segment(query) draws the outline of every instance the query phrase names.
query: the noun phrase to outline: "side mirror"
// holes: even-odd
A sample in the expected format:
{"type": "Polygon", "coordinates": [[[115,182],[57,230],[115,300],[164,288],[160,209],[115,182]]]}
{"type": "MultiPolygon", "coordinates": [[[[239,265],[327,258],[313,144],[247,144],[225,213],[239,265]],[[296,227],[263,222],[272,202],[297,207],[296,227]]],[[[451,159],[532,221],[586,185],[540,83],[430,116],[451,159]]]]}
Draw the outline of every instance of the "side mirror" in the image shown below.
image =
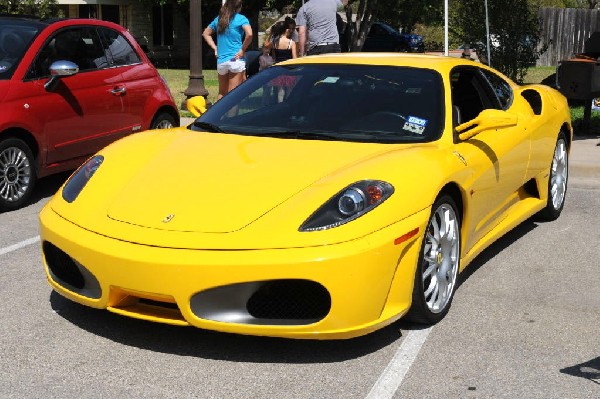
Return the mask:
{"type": "Polygon", "coordinates": [[[53,62],[50,66],[50,72],[51,78],[44,84],[44,88],[48,91],[51,91],[55,89],[58,82],[61,77],[72,76],[79,72],[79,68],[77,64],[69,61],[60,60],[53,62]]]}
{"type": "Polygon", "coordinates": [[[516,126],[518,122],[518,116],[501,110],[493,109],[485,109],[477,117],[465,123],[458,125],[455,129],[459,134],[458,136],[460,140],[466,140],[486,130],[501,128],[505,127],[516,126]]]}

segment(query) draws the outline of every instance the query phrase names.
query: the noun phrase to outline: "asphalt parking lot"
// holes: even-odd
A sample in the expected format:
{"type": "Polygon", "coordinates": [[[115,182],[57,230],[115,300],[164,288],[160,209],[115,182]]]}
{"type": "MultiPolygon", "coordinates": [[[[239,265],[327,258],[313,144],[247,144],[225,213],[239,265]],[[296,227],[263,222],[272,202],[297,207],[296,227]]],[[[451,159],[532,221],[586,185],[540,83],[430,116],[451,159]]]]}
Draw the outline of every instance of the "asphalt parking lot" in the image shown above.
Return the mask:
{"type": "Polygon", "coordinates": [[[448,317],[434,327],[424,328],[401,321],[367,336],[345,341],[298,341],[233,335],[150,323],[84,307],[65,300],[50,289],[45,280],[37,235],[37,213],[66,178],[67,174],[43,179],[31,204],[24,209],[0,214],[0,310],[3,320],[0,326],[0,398],[72,397],[87,398],[111,397],[286,398],[600,398],[600,275],[598,269],[600,254],[600,147],[596,138],[577,138],[571,156],[571,174],[565,209],[559,220],[549,223],[525,222],[480,255],[464,274],[448,317]]]}

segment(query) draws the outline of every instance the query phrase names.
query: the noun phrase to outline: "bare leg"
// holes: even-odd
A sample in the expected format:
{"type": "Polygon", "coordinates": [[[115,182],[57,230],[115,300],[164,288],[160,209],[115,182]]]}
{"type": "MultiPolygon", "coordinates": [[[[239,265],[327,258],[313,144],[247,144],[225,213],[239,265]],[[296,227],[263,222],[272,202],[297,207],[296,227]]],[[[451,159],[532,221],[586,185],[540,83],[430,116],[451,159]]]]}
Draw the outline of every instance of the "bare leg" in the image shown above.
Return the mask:
{"type": "Polygon", "coordinates": [[[223,97],[228,92],[229,88],[229,74],[221,75],[219,73],[218,77],[219,87],[219,91],[217,99],[217,101],[223,97]]]}
{"type": "Polygon", "coordinates": [[[235,88],[244,81],[245,73],[245,71],[238,73],[231,73],[231,71],[228,75],[229,79],[229,85],[228,92],[234,89],[235,88]]]}
{"type": "MultiPolygon", "coordinates": [[[[243,82],[245,74],[245,70],[244,72],[238,73],[231,73],[231,72],[227,75],[228,77],[228,92],[229,92],[234,89],[240,84],[243,82]]],[[[238,112],[238,106],[234,106],[233,108],[229,110],[228,115],[230,117],[236,116],[238,112]]]]}

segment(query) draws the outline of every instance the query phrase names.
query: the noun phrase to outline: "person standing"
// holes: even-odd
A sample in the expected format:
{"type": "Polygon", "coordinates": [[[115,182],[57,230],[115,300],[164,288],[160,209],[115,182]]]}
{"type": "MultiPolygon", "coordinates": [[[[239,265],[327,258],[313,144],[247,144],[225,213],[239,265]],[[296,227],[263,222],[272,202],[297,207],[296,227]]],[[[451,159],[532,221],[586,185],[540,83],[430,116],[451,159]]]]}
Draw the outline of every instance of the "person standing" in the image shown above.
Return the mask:
{"type": "MultiPolygon", "coordinates": [[[[273,25],[269,39],[265,44],[265,47],[270,49],[275,63],[281,62],[293,58],[297,58],[297,51],[296,44],[292,39],[293,32],[295,28],[291,26],[286,21],[280,21],[273,25]]],[[[277,88],[277,94],[278,102],[282,102],[289,94],[296,81],[294,76],[280,75],[271,82],[273,86],[277,88]]]]}
{"type": "Polygon", "coordinates": [[[310,0],[300,8],[296,17],[296,22],[298,26],[299,40],[298,44],[299,50],[298,54],[302,55],[306,54],[313,55],[327,53],[337,53],[341,52],[336,20],[337,16],[337,9],[341,6],[347,6],[349,0],[310,0]]]}
{"type": "Polygon", "coordinates": [[[242,6],[242,0],[226,0],[220,9],[219,14],[208,26],[204,31],[202,35],[207,44],[213,49],[217,58],[217,68],[219,88],[217,101],[244,81],[246,67],[244,56],[246,50],[250,44],[252,39],[252,30],[248,19],[240,13],[242,6]],[[216,31],[217,37],[217,43],[213,39],[213,35],[216,31]]]}
{"type": "Polygon", "coordinates": [[[271,47],[274,60],[274,62],[281,62],[293,58],[297,58],[297,52],[296,43],[292,40],[293,28],[288,26],[287,22],[281,21],[275,24],[272,28],[268,43],[265,43],[266,46],[271,47]]]}

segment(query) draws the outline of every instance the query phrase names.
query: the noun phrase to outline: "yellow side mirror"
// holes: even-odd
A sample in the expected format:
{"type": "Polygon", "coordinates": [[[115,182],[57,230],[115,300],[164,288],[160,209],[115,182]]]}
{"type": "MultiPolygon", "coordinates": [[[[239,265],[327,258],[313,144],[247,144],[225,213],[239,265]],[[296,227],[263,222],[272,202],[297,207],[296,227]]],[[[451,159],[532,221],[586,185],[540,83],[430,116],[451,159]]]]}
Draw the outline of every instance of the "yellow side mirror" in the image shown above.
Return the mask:
{"type": "Polygon", "coordinates": [[[455,128],[459,135],[460,140],[467,140],[483,131],[493,129],[512,126],[516,126],[518,122],[518,116],[501,110],[493,109],[485,109],[475,118],[467,122],[457,126],[455,128]]]}

